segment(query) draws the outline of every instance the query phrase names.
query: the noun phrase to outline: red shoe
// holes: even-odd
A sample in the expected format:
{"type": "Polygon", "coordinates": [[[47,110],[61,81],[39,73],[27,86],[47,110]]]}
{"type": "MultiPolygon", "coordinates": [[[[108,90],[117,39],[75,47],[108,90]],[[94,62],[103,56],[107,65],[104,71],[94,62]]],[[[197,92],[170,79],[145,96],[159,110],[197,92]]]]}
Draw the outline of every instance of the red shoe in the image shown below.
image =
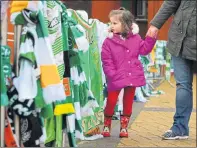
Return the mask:
{"type": "Polygon", "coordinates": [[[128,138],[128,133],[127,129],[121,129],[120,132],[119,137],[122,138],[128,138]]]}
{"type": "Polygon", "coordinates": [[[110,137],[111,136],[110,133],[110,128],[106,126],[105,126],[102,133],[103,137],[110,137]]]}
{"type": "Polygon", "coordinates": [[[130,117],[126,116],[121,116],[120,121],[121,126],[120,131],[119,137],[122,138],[128,138],[128,133],[127,128],[129,121],[130,117]]]}
{"type": "Polygon", "coordinates": [[[104,137],[110,137],[111,135],[110,136],[111,127],[111,123],[112,117],[106,117],[105,115],[104,120],[104,125],[103,132],[101,133],[103,136],[104,137]]]}

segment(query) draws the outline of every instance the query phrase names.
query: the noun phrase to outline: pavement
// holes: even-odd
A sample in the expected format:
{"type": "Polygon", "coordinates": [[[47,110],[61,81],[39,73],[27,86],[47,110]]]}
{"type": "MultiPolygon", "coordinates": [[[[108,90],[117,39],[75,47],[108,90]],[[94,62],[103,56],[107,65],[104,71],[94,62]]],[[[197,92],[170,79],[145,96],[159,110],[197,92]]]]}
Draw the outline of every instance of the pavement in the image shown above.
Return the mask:
{"type": "MultiPolygon", "coordinates": [[[[158,90],[162,90],[166,93],[157,97],[150,97],[146,103],[135,102],[133,106],[133,114],[131,118],[130,123],[128,130],[129,134],[129,138],[119,138],[119,132],[120,126],[118,120],[113,120],[112,127],[111,137],[99,139],[92,141],[81,141],[78,143],[78,147],[102,147],[100,148],[107,147],[196,147],[196,75],[194,76],[193,91],[193,111],[191,116],[189,125],[190,129],[190,134],[189,139],[185,140],[161,140],[161,136],[164,132],[170,128],[173,122],[173,117],[175,110],[175,95],[176,89],[170,85],[166,80],[156,89],[158,90]]],[[[175,81],[172,77],[171,82],[175,87],[175,81]]],[[[102,125],[101,128],[102,131],[102,125]]]]}

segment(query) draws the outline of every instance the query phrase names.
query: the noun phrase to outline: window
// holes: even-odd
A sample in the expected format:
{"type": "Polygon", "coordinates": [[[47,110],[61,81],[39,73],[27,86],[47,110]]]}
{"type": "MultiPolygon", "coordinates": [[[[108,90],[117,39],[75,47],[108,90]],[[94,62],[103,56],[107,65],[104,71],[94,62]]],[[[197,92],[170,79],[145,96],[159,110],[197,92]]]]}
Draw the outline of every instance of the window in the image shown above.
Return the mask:
{"type": "Polygon", "coordinates": [[[148,1],[146,0],[134,0],[133,6],[134,10],[134,15],[135,13],[136,20],[142,20],[147,21],[148,13],[147,9],[148,7],[148,1]]]}
{"type": "Polygon", "coordinates": [[[140,1],[138,0],[137,3],[137,8],[136,6],[137,10],[137,16],[136,14],[137,18],[147,18],[147,1],[145,0],[141,1],[141,0],[140,1]]]}

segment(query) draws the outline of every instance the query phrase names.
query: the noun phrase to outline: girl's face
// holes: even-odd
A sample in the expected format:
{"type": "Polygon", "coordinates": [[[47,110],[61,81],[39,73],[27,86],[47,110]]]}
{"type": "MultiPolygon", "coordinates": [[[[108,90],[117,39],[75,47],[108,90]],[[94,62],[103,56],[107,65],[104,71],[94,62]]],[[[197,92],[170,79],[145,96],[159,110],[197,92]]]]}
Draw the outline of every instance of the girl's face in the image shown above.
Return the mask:
{"type": "Polygon", "coordinates": [[[110,27],[112,32],[115,33],[121,33],[122,31],[122,23],[120,21],[118,16],[114,15],[115,16],[111,16],[110,19],[110,27]]]}

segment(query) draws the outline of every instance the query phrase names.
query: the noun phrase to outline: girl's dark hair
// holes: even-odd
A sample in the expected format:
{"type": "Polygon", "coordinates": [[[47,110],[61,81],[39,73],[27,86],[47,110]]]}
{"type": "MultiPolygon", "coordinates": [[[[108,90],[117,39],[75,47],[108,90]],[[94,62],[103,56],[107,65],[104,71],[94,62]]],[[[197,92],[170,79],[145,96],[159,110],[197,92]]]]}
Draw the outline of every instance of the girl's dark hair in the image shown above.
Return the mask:
{"type": "Polygon", "coordinates": [[[119,19],[122,24],[123,28],[122,28],[123,30],[122,35],[123,37],[127,37],[128,33],[132,31],[132,27],[131,29],[132,23],[135,23],[135,19],[133,14],[128,10],[123,7],[120,7],[120,8],[116,10],[112,10],[109,14],[109,18],[116,15],[119,16],[119,19]]]}
{"type": "Polygon", "coordinates": [[[123,7],[121,7],[117,10],[127,10],[123,7]]]}

